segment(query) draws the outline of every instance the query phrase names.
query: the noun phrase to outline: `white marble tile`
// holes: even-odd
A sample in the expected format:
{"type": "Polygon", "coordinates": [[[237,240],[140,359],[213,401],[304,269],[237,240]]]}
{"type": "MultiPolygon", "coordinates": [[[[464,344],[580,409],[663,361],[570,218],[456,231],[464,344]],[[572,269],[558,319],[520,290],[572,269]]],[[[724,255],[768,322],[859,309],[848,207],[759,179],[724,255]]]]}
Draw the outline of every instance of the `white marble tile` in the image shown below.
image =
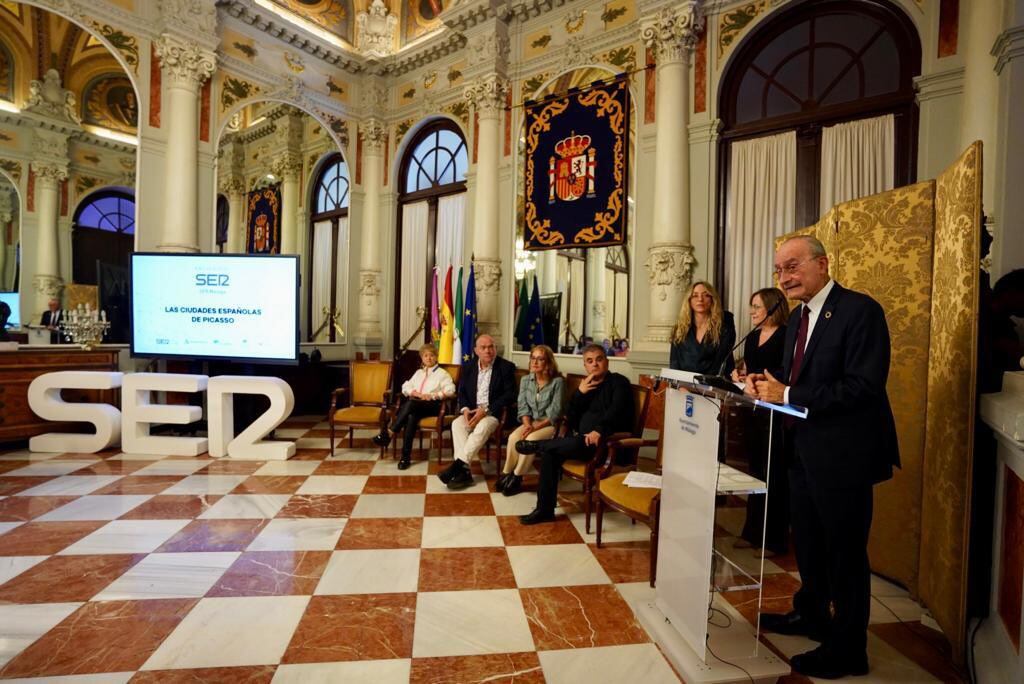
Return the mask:
{"type": "MultiPolygon", "coordinates": [[[[867,637],[868,662],[870,670],[866,677],[854,681],[875,682],[904,682],[918,684],[930,683],[940,681],[880,638],[869,631],[867,637]]],[[[805,638],[766,633],[764,636],[788,658],[815,648],[820,645],[805,638]]],[[[826,680],[812,678],[813,682],[822,682],[826,680]]]]}
{"type": "Polygon", "coordinates": [[[580,682],[599,683],[628,682],[642,682],[646,684],[681,684],[671,667],[654,644],[633,644],[626,645],[538,652],[545,680],[550,684],[576,684],[580,682]]]}
{"type": "Polygon", "coordinates": [[[586,544],[557,544],[551,545],[512,546],[506,548],[517,585],[522,588],[535,587],[570,586],[598,584],[607,584],[611,581],[586,544]]]}
{"type": "Polygon", "coordinates": [[[190,522],[190,520],[115,520],[61,551],[59,555],[105,554],[151,553],[190,522]]]}
{"type": "Polygon", "coordinates": [[[904,598],[909,597],[909,592],[905,589],[876,575],[872,575],[871,580],[871,594],[875,597],[883,601],[888,598],[904,598]]]}
{"type": "Polygon", "coordinates": [[[84,496],[74,500],[35,519],[35,522],[113,520],[142,504],[154,495],[106,495],[84,496]]]}
{"type": "MultiPolygon", "coordinates": [[[[785,571],[769,559],[762,559],[761,550],[752,548],[738,548],[734,546],[734,539],[730,537],[719,537],[714,540],[715,547],[727,559],[755,579],[761,576],[763,563],[763,574],[781,573],[785,571]]],[[[645,539],[649,539],[650,529],[638,522],[637,526],[648,535],[645,539]]],[[[602,533],[602,542],[605,537],[602,533]]]]}
{"type": "Polygon", "coordinates": [[[334,684],[339,681],[348,684],[375,684],[404,683],[409,681],[411,668],[411,660],[406,659],[336,662],[282,665],[277,668],[271,684],[334,684]]]}
{"type": "Polygon", "coordinates": [[[122,452],[106,460],[146,461],[158,461],[166,459],[167,455],[132,453],[122,452]]]}
{"type": "Polygon", "coordinates": [[[82,675],[66,675],[50,677],[39,677],[10,679],[4,680],[4,684],[127,684],[136,672],[103,673],[82,675]]]}
{"type": "Polygon", "coordinates": [[[19,521],[20,522],[0,522],[0,535],[1,535],[22,525],[24,523],[19,521]]]}
{"type": "Polygon", "coordinates": [[[246,474],[238,475],[191,475],[176,483],[161,493],[165,495],[198,494],[226,494],[233,490],[242,482],[249,478],[246,474]]]}
{"type": "MultiPolygon", "coordinates": [[[[605,511],[602,530],[602,543],[611,543],[629,541],[645,541],[650,539],[650,528],[641,523],[633,525],[628,517],[615,511],[605,511]]],[[[596,542],[596,516],[592,517],[591,533],[587,535],[585,527],[585,514],[581,512],[568,514],[569,519],[580,534],[588,542],[596,542]]]]}
{"type": "Polygon", "coordinates": [[[431,476],[427,478],[427,482],[426,493],[431,494],[485,494],[489,493],[485,478],[478,474],[473,474],[474,482],[471,486],[457,490],[448,489],[447,485],[441,482],[439,478],[435,476],[431,476]]]}
{"type": "MultiPolygon", "coordinates": [[[[490,494],[496,515],[501,516],[516,516],[525,515],[533,511],[536,506],[536,493],[527,491],[511,497],[507,497],[499,492],[490,494]]],[[[561,514],[562,511],[560,507],[555,509],[557,514],[561,514]]]]}
{"type": "Polygon", "coordinates": [[[423,516],[425,508],[425,494],[390,494],[374,495],[364,494],[359,497],[351,514],[350,518],[396,518],[419,517],[423,516]]]}
{"type": "Polygon", "coordinates": [[[274,437],[277,439],[295,439],[300,438],[309,431],[307,428],[279,428],[274,431],[274,437]]]}
{"type": "Polygon", "coordinates": [[[286,596],[282,597],[204,598],[197,604],[145,663],[141,669],[149,670],[256,665],[277,665],[281,659],[309,601],[310,596],[286,596]]]}
{"type": "MultiPolygon", "coordinates": [[[[319,438],[302,437],[295,440],[297,450],[298,449],[329,449],[331,442],[329,437],[319,438]]],[[[342,442],[336,435],[335,444],[336,446],[340,446],[342,442]]]]}
{"type": "Polygon", "coordinates": [[[0,666],[4,665],[44,634],[58,624],[83,604],[79,603],[49,603],[24,605],[0,604],[0,666]]]}
{"type": "Polygon", "coordinates": [[[412,657],[429,657],[456,656],[533,651],[535,648],[518,590],[431,592],[418,593],[412,657]]]}
{"type": "Polygon", "coordinates": [[[355,494],[361,494],[368,478],[361,475],[311,475],[295,493],[302,494],[332,495],[355,494]]]}
{"type": "Polygon", "coordinates": [[[42,556],[4,556],[0,557],[0,585],[1,585],[49,557],[44,555],[42,556]]]}
{"type": "Polygon", "coordinates": [[[901,621],[917,621],[921,620],[924,610],[920,604],[908,597],[874,597],[874,600],[881,604],[880,608],[882,614],[888,614],[890,619],[884,621],[896,621],[897,619],[901,621]]]}
{"type": "Polygon", "coordinates": [[[871,601],[869,621],[870,624],[886,624],[899,622],[899,620],[890,609],[889,609],[878,599],[872,596],[871,601]]]}
{"type": "Polygon", "coordinates": [[[17,450],[0,454],[0,461],[45,461],[55,459],[64,455],[62,453],[32,452],[27,450],[17,450]]]}
{"type": "Polygon", "coordinates": [[[329,457],[324,460],[368,461],[377,461],[379,458],[379,449],[353,448],[342,448],[341,440],[336,446],[334,457],[329,457]]]}
{"type": "Polygon", "coordinates": [[[287,503],[291,496],[286,494],[249,494],[245,495],[226,495],[197,517],[201,519],[238,519],[273,518],[287,503]]]}
{"type": "Polygon", "coordinates": [[[334,550],[348,519],[340,518],[300,518],[296,519],[272,519],[249,546],[246,551],[309,550],[334,550]]]}
{"type": "Polygon", "coordinates": [[[94,597],[93,601],[158,599],[203,597],[206,593],[239,556],[239,552],[191,552],[187,553],[156,553],[150,554],[94,597]]]}
{"type": "Polygon", "coordinates": [[[122,478],[122,475],[66,475],[54,479],[18,493],[17,496],[58,496],[87,495],[122,478]]]}
{"type": "Polygon", "coordinates": [[[35,476],[57,476],[66,475],[99,462],[99,459],[85,460],[62,460],[52,459],[29,464],[25,467],[4,473],[4,477],[35,476]]]}
{"type": "Polygon", "coordinates": [[[389,549],[385,550],[350,550],[334,552],[315,591],[316,595],[339,594],[400,593],[417,591],[421,549],[389,549]]]}
{"type": "Polygon", "coordinates": [[[208,459],[197,460],[195,459],[166,459],[153,463],[133,473],[134,476],[169,475],[191,475],[197,471],[210,465],[212,461],[208,459]]]}
{"type": "Polygon", "coordinates": [[[260,467],[254,474],[257,476],[296,476],[311,475],[316,469],[320,465],[320,461],[275,461],[269,462],[260,467]]]}
{"type": "Polygon", "coordinates": [[[428,474],[428,469],[429,465],[427,461],[413,461],[411,466],[405,470],[398,470],[397,465],[398,461],[394,460],[390,458],[390,451],[388,451],[385,459],[381,460],[374,464],[371,476],[423,476],[428,474]]]}
{"type": "Polygon", "coordinates": [[[492,516],[450,516],[446,517],[427,517],[423,519],[422,548],[446,548],[487,547],[504,546],[504,541],[496,517],[492,516]]]}

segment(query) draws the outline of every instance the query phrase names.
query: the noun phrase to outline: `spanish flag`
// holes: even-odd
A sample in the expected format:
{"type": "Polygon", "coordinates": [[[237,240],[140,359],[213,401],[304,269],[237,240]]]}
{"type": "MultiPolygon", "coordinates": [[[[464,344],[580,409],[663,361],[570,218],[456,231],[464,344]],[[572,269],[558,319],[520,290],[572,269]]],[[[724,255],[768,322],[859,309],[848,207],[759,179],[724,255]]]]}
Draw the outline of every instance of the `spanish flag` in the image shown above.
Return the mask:
{"type": "Polygon", "coordinates": [[[452,355],[453,349],[453,324],[452,277],[452,267],[449,266],[445,277],[444,296],[441,308],[441,334],[438,355],[438,363],[449,364],[453,363],[452,355]]]}

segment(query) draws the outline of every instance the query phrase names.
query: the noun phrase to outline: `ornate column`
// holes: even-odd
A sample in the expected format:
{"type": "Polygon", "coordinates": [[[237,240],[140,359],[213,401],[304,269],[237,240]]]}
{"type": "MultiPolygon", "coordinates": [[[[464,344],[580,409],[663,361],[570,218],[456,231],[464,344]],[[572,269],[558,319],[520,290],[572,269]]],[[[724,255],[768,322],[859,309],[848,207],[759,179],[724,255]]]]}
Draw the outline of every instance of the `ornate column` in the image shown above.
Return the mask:
{"type": "Polygon", "coordinates": [[[690,284],[695,263],[690,236],[689,168],[688,121],[689,57],[696,44],[702,20],[700,5],[694,0],[687,0],[673,7],[666,8],[643,22],[642,37],[656,57],[656,95],[657,145],[655,153],[655,176],[652,239],[646,263],[651,290],[649,320],[645,342],[668,342],[685,290],[690,284]]]}
{"type": "Polygon", "coordinates": [[[7,240],[8,227],[14,218],[12,198],[13,189],[5,188],[0,189],[0,291],[5,291],[9,289],[6,284],[5,270],[8,245],[7,240]]]}
{"type": "Polygon", "coordinates": [[[362,208],[358,320],[357,337],[361,344],[379,344],[382,336],[380,309],[381,276],[380,255],[381,228],[380,223],[380,192],[382,184],[382,162],[386,137],[386,129],[381,120],[370,118],[359,125],[363,143],[363,203],[362,208]]]}
{"type": "Polygon", "coordinates": [[[606,298],[606,248],[586,249],[586,275],[588,287],[589,301],[584,304],[589,307],[587,333],[599,344],[606,338],[610,338],[610,330],[606,320],[608,306],[606,298]]]}
{"type": "Polygon", "coordinates": [[[499,302],[502,273],[498,241],[499,231],[499,166],[501,158],[500,139],[500,122],[508,86],[507,80],[495,74],[489,74],[465,89],[464,96],[476,109],[478,120],[477,158],[472,223],[473,247],[477,297],[479,332],[492,335],[500,347],[499,302]]]}
{"type": "Polygon", "coordinates": [[[298,217],[300,208],[299,195],[299,178],[302,167],[302,161],[297,153],[287,152],[278,159],[274,166],[274,171],[282,180],[282,205],[281,209],[282,229],[281,254],[299,254],[299,224],[298,217]]]}
{"type": "Polygon", "coordinates": [[[46,310],[49,299],[60,295],[63,283],[60,273],[59,245],[58,237],[59,191],[60,183],[67,178],[68,163],[67,154],[67,135],[58,132],[36,129],[33,135],[33,159],[31,166],[35,179],[36,240],[35,249],[35,273],[33,280],[35,295],[35,308],[32,318],[37,318],[46,310]]]}
{"type": "Polygon", "coordinates": [[[158,250],[168,252],[200,252],[198,237],[198,97],[200,86],[214,73],[215,53],[202,49],[197,43],[166,33],[155,43],[156,52],[160,59],[163,78],[167,87],[166,110],[167,141],[165,163],[164,192],[164,223],[158,250]]]}
{"type": "Polygon", "coordinates": [[[246,209],[245,204],[245,186],[242,177],[229,177],[220,183],[220,192],[227,196],[229,209],[227,241],[224,248],[227,253],[242,253],[246,250],[244,242],[246,209]]]}

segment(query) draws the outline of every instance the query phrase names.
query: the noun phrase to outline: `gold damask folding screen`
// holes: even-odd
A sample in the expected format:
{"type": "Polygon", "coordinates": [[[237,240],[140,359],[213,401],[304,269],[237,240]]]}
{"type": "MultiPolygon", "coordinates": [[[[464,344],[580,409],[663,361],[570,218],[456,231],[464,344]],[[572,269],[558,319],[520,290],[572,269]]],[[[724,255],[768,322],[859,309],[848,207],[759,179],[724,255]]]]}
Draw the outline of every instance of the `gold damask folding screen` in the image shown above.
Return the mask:
{"type": "Polygon", "coordinates": [[[873,571],[902,583],[929,608],[952,645],[954,658],[962,663],[966,645],[967,560],[973,440],[981,217],[981,142],[975,143],[935,181],[926,181],[837,205],[816,224],[787,235],[812,234],[822,241],[829,255],[831,275],[844,286],[867,293],[884,307],[891,337],[892,355],[887,389],[896,420],[902,465],[893,478],[875,489],[874,520],[869,549],[873,571]]]}

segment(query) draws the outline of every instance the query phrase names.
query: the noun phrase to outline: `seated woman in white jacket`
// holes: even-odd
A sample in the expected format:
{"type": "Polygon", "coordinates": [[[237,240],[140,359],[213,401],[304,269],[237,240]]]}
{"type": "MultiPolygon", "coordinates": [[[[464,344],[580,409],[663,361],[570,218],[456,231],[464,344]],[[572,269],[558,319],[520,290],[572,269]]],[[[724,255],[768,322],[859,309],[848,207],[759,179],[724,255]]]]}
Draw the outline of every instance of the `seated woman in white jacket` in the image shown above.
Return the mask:
{"type": "Polygon", "coordinates": [[[401,391],[405,399],[400,406],[390,426],[373,438],[374,443],[380,446],[388,446],[395,433],[404,428],[401,458],[397,469],[404,470],[410,467],[412,445],[419,421],[426,417],[435,416],[439,413],[441,400],[455,395],[456,389],[450,374],[438,365],[437,351],[433,345],[425,344],[419,350],[421,361],[421,368],[407,381],[402,386],[401,391]]]}

